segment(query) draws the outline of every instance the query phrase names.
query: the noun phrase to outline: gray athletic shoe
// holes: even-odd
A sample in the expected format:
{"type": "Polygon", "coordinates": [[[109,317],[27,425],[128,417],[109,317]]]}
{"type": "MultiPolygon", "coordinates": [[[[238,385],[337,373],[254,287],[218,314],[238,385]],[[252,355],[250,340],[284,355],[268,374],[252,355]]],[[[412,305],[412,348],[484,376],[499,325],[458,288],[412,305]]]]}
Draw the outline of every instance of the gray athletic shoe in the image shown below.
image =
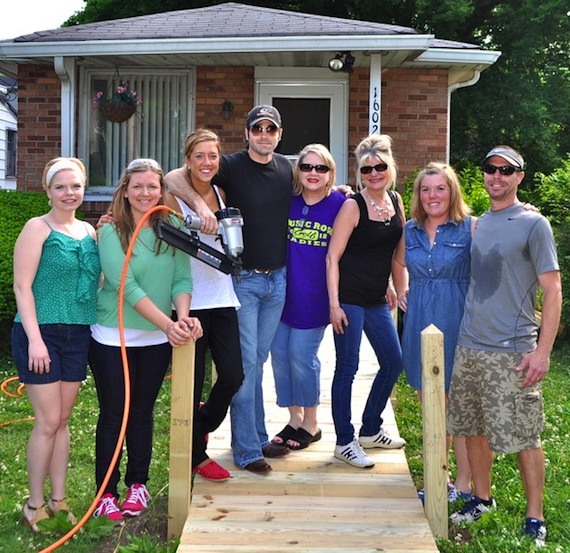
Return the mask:
{"type": "Polygon", "coordinates": [[[474,496],[470,501],[466,503],[464,507],[450,516],[452,522],[457,523],[463,522],[470,523],[474,522],[480,519],[483,514],[489,512],[496,510],[496,503],[494,499],[491,499],[491,505],[486,505],[480,497],[474,496]]]}

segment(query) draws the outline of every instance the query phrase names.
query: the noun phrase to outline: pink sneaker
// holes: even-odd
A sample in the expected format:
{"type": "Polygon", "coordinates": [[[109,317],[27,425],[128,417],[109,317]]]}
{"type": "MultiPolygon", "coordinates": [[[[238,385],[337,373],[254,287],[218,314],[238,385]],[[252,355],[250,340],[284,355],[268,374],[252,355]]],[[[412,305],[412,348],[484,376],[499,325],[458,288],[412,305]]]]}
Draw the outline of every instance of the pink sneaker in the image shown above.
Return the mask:
{"type": "Polygon", "coordinates": [[[124,516],[137,516],[146,508],[151,497],[145,486],[146,485],[136,483],[130,486],[125,499],[121,506],[121,511],[124,516]]]}
{"type": "Polygon", "coordinates": [[[107,493],[102,496],[97,505],[97,507],[93,514],[94,517],[97,518],[101,516],[107,516],[110,521],[117,522],[123,522],[123,516],[119,508],[117,499],[110,493],[107,493]]]}

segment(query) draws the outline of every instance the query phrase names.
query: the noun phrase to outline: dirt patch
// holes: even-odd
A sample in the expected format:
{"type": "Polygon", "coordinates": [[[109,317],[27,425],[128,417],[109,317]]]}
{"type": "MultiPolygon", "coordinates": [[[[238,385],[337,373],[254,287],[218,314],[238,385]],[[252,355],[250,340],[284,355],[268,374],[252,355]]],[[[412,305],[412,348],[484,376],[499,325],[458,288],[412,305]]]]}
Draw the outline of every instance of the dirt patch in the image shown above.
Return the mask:
{"type": "Polygon", "coordinates": [[[119,545],[127,545],[130,541],[130,536],[142,536],[147,535],[153,544],[162,544],[167,542],[168,530],[168,499],[165,497],[160,497],[151,502],[147,510],[137,517],[132,517],[126,518],[123,526],[119,526],[110,534],[103,537],[92,553],[112,553],[119,545]]]}

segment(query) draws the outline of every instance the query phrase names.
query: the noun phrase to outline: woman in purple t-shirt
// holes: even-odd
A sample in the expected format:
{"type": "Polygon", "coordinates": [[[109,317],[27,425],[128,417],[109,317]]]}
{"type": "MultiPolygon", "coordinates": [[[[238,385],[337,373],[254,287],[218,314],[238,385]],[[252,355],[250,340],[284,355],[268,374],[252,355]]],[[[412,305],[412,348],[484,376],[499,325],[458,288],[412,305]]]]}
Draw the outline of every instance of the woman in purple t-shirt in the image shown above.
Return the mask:
{"type": "Polygon", "coordinates": [[[271,348],[271,355],[278,405],[289,409],[289,423],[272,439],[273,443],[287,446],[293,450],[303,449],[322,437],[317,421],[317,411],[320,393],[320,362],[317,355],[329,318],[328,296],[326,286],[326,269],[325,260],[334,220],[345,198],[340,192],[332,190],[335,179],[335,163],[328,149],[320,144],[309,144],[300,153],[294,171],[294,187],[288,224],[287,256],[286,260],[287,278],[286,300],[281,320],[271,348]]]}

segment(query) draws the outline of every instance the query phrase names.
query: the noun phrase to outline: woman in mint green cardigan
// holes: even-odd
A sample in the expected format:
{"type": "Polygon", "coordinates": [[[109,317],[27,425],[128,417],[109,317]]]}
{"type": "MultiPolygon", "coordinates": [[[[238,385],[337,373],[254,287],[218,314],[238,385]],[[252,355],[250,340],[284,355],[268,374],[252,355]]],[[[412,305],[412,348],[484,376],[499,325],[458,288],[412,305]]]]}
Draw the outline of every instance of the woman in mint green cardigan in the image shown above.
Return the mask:
{"type": "MultiPolygon", "coordinates": [[[[95,516],[107,516],[111,521],[119,522],[126,516],[136,516],[147,506],[150,496],[146,488],[152,451],[153,417],[154,405],[170,362],[172,348],[197,339],[203,334],[199,319],[186,316],[174,322],[171,317],[173,303],[178,313],[189,313],[192,285],[187,254],[164,243],[156,237],[153,226],[157,218],[168,218],[167,211],[153,212],[148,218],[138,236],[129,265],[124,294],[124,329],[129,369],[131,400],[126,436],[127,462],[124,482],[128,489],[120,508],[118,500],[119,458],[95,512],[95,516]]],[[[136,227],[146,213],[164,201],[165,185],[163,172],[158,163],[150,159],[138,159],[131,162],[121,177],[111,205],[113,223],[103,225],[99,231],[99,251],[104,283],[98,294],[97,311],[97,324],[93,325],[90,349],[90,360],[98,395],[100,410],[96,433],[96,485],[100,488],[111,461],[120,431],[124,404],[124,379],[119,336],[117,302],[123,264],[128,246],[136,227]]]]}

